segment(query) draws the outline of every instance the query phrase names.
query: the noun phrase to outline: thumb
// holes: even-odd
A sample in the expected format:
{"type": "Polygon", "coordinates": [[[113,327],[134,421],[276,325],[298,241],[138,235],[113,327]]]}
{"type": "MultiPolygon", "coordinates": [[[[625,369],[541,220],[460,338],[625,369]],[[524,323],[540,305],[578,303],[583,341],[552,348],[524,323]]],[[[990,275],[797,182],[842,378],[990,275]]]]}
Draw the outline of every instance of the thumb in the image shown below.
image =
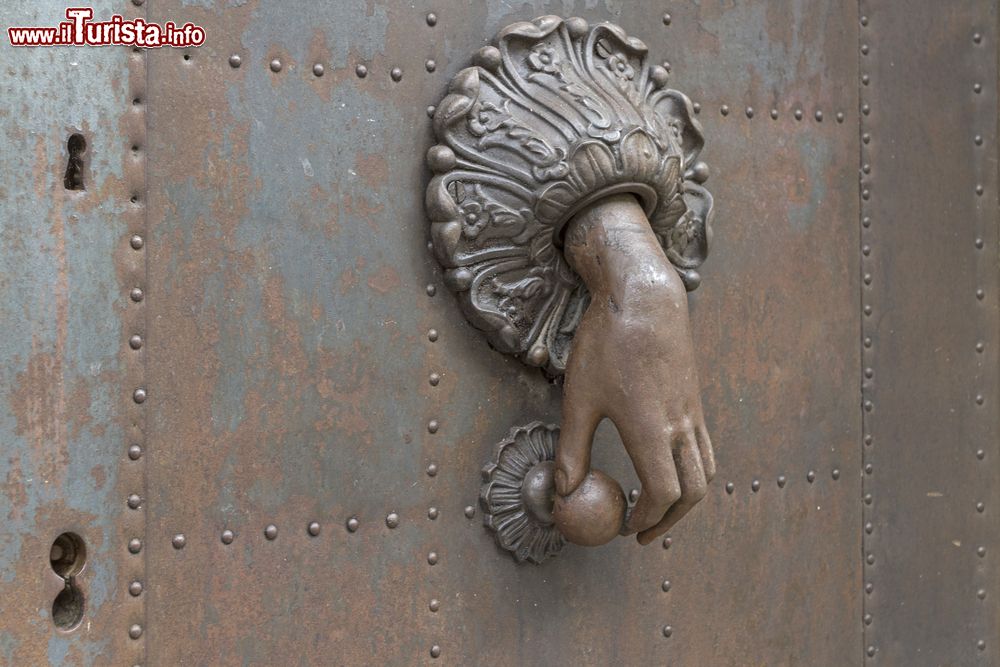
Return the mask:
{"type": "Polygon", "coordinates": [[[577,489],[590,471],[590,464],[593,436],[601,417],[598,412],[582,402],[568,395],[563,404],[564,412],[561,430],[555,456],[555,482],[557,495],[567,496],[577,489]]]}

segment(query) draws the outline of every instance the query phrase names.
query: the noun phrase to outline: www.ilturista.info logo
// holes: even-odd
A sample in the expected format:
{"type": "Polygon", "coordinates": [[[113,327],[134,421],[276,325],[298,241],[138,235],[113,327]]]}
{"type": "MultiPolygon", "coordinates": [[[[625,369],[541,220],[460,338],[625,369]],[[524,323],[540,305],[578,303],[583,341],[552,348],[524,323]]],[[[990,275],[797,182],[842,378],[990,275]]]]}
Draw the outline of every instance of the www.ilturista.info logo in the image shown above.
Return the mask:
{"type": "Polygon", "coordinates": [[[113,15],[109,21],[92,22],[94,11],[88,7],[69,7],[65,12],[66,20],[53,27],[9,27],[7,31],[11,46],[89,46],[124,45],[148,48],[168,47],[189,47],[202,45],[205,40],[205,29],[189,22],[179,27],[172,20],[162,24],[150,23],[140,18],[126,20],[120,15],[113,15]]]}

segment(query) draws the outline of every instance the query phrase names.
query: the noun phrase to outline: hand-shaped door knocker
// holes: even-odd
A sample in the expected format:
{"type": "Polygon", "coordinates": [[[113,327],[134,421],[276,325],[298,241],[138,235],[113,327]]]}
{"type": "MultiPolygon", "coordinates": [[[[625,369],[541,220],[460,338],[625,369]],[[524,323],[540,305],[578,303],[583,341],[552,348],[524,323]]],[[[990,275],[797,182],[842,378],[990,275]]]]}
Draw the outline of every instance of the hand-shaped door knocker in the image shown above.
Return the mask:
{"type": "Polygon", "coordinates": [[[518,561],[540,562],[569,542],[594,546],[634,531],[643,545],[666,531],[703,497],[716,466],[702,411],[685,290],[695,290],[711,237],[712,198],[701,185],[709,176],[706,164],[695,161],[704,141],[688,97],[667,88],[668,70],[646,64],[646,46],[615,25],[548,16],[506,27],[475,56],[475,66],[459,71],[432,117],[437,143],[427,153],[433,176],[426,192],[434,252],[445,270],[445,283],[457,294],[466,317],[486,334],[492,346],[564,379],[563,430],[536,422],[511,429],[485,468],[481,498],[486,524],[518,561]],[[615,423],[643,488],[630,508],[617,482],[589,465],[594,430],[605,416],[615,423]]]}

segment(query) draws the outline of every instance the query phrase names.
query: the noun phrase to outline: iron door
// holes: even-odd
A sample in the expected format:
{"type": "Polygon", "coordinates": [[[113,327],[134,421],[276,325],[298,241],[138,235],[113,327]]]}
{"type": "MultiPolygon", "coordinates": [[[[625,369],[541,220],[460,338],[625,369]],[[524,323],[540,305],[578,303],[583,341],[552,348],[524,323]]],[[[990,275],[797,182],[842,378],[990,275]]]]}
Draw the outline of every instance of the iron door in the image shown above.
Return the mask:
{"type": "MultiPolygon", "coordinates": [[[[332,2],[109,0],[93,4],[95,13],[199,25],[207,37],[200,48],[16,48],[4,43],[0,220],[1,392],[0,662],[5,664],[300,665],[381,664],[1000,665],[997,556],[1000,497],[997,138],[997,2],[838,3],[813,0],[534,2],[332,2]],[[465,316],[434,253],[425,201],[433,114],[455,77],[504,26],[549,14],[620,25],[687,96],[703,133],[715,210],[713,248],[688,299],[705,414],[719,470],[704,499],[666,536],[645,547],[626,537],[592,549],[570,545],[542,564],[517,563],[483,526],[482,470],[513,424],[561,421],[562,383],[491,346],[465,316]],[[61,566],[50,546],[64,532],[79,537],[86,550],[71,573],[61,566]],[[76,603],[54,603],[71,577],[76,603]],[[72,168],[86,187],[70,188],[72,168]]],[[[614,426],[605,420],[596,433],[593,461],[630,490],[640,487],[614,426]]],[[[66,7],[48,2],[16,2],[4,11],[11,26],[56,24],[66,7]]]]}

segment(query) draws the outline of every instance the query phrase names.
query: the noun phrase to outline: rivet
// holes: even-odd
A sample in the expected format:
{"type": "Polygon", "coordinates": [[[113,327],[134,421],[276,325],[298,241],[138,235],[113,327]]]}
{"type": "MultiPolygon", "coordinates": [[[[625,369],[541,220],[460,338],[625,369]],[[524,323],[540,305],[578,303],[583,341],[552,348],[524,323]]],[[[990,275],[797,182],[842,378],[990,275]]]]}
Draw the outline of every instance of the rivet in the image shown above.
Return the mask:
{"type": "Polygon", "coordinates": [[[436,463],[429,463],[426,469],[426,474],[431,477],[435,477],[438,471],[438,467],[436,463]]]}
{"type": "Polygon", "coordinates": [[[869,104],[867,103],[863,103],[861,107],[862,113],[865,115],[869,115],[871,108],[869,104]]]}
{"type": "Polygon", "coordinates": [[[435,659],[441,655],[441,647],[438,645],[433,645],[430,650],[430,656],[435,659]]]}
{"type": "Polygon", "coordinates": [[[428,284],[425,289],[427,295],[432,297],[435,296],[436,292],[436,286],[432,284],[428,284]]]}
{"type": "Polygon", "coordinates": [[[870,133],[865,132],[862,136],[862,140],[864,144],[869,144],[871,140],[871,137],[870,133]]]}
{"type": "Polygon", "coordinates": [[[872,275],[870,273],[866,273],[863,278],[864,284],[867,285],[871,285],[872,281],[872,275]]]}
{"type": "Polygon", "coordinates": [[[693,109],[696,114],[699,114],[701,110],[701,106],[699,102],[693,102],[693,109]]]}
{"type": "Polygon", "coordinates": [[[142,541],[138,538],[131,538],[128,544],[128,549],[130,553],[135,554],[140,553],[142,546],[142,541]]]}
{"type": "Polygon", "coordinates": [[[132,444],[128,449],[128,455],[131,460],[135,461],[140,459],[142,454],[142,449],[140,445],[136,444],[132,444]]]}
{"type": "Polygon", "coordinates": [[[435,26],[437,23],[437,15],[432,12],[426,15],[426,21],[428,26],[435,26]]]}
{"type": "Polygon", "coordinates": [[[432,551],[428,554],[427,558],[427,562],[432,566],[438,563],[438,554],[432,551]]]}
{"type": "Polygon", "coordinates": [[[319,523],[315,521],[308,523],[307,531],[309,535],[314,537],[320,535],[321,527],[319,523]]]}
{"type": "Polygon", "coordinates": [[[864,371],[865,377],[869,379],[871,379],[872,378],[874,374],[874,370],[870,367],[866,367],[864,371]]]}
{"type": "Polygon", "coordinates": [[[143,587],[141,581],[132,581],[129,585],[128,589],[130,594],[134,597],[138,596],[142,593],[143,587]]]}
{"type": "Polygon", "coordinates": [[[662,20],[664,25],[670,25],[672,21],[672,17],[669,13],[665,13],[663,16],[662,20]]]}
{"type": "Polygon", "coordinates": [[[975,191],[977,195],[981,196],[984,192],[984,188],[981,184],[977,184],[975,188],[975,191]]]}
{"type": "Polygon", "coordinates": [[[813,483],[815,480],[816,475],[814,471],[810,470],[807,474],[806,478],[809,483],[813,483]]]}
{"type": "Polygon", "coordinates": [[[982,546],[981,546],[977,548],[977,554],[980,558],[985,557],[986,553],[986,548],[982,546]]]}
{"type": "Polygon", "coordinates": [[[439,424],[437,420],[432,419],[428,422],[427,427],[428,432],[433,434],[437,432],[439,428],[439,424]]]}
{"type": "Polygon", "coordinates": [[[134,640],[138,640],[141,636],[143,631],[141,625],[137,624],[134,624],[130,626],[128,633],[130,638],[134,640]]]}
{"type": "Polygon", "coordinates": [[[281,71],[283,66],[279,59],[275,58],[270,61],[269,66],[272,72],[276,73],[281,71]]]}
{"type": "Polygon", "coordinates": [[[171,542],[173,547],[178,550],[183,549],[186,544],[186,537],[182,534],[177,534],[173,536],[171,542]]]}
{"type": "Polygon", "coordinates": [[[786,484],[787,480],[785,476],[783,475],[779,475],[777,479],[777,484],[779,488],[784,488],[786,484]]]}
{"type": "Polygon", "coordinates": [[[973,38],[974,43],[979,44],[982,42],[982,35],[978,32],[974,33],[973,38]]]}
{"type": "Polygon", "coordinates": [[[865,531],[867,534],[871,534],[873,532],[874,528],[872,523],[871,522],[867,522],[864,527],[865,531]]]}
{"type": "Polygon", "coordinates": [[[986,590],[984,589],[979,589],[977,592],[977,596],[980,600],[984,600],[986,598],[987,594],[986,590]]]}
{"type": "Polygon", "coordinates": [[[429,604],[429,610],[436,613],[440,608],[440,602],[436,599],[432,599],[429,604]]]}
{"type": "Polygon", "coordinates": [[[661,585],[661,588],[663,592],[669,592],[671,587],[671,582],[668,580],[664,580],[661,585]]]}
{"type": "Polygon", "coordinates": [[[876,653],[876,647],[871,645],[867,647],[867,654],[869,657],[873,657],[876,653]]]}
{"type": "Polygon", "coordinates": [[[985,451],[982,449],[978,449],[976,453],[977,458],[980,460],[984,460],[985,458],[985,451]]]}
{"type": "Polygon", "coordinates": [[[428,59],[425,63],[425,69],[429,72],[434,72],[436,69],[436,62],[432,59],[428,59]]]}
{"type": "Polygon", "coordinates": [[[666,536],[665,536],[662,542],[662,545],[664,549],[668,549],[672,546],[672,541],[671,537],[668,535],[666,536]]]}
{"type": "Polygon", "coordinates": [[[402,69],[398,67],[393,67],[390,72],[390,76],[392,80],[397,82],[401,80],[403,75],[402,69]]]}
{"type": "Polygon", "coordinates": [[[220,538],[222,543],[227,545],[231,544],[234,540],[235,535],[232,530],[226,529],[221,534],[220,538]]]}
{"type": "Polygon", "coordinates": [[[870,412],[873,410],[873,405],[872,401],[868,400],[867,399],[864,403],[864,407],[865,411],[870,412]]]}
{"type": "Polygon", "coordinates": [[[983,143],[983,138],[982,136],[977,134],[974,138],[974,142],[977,146],[981,146],[983,143]]]}
{"type": "Polygon", "coordinates": [[[977,299],[981,300],[984,298],[985,294],[984,290],[982,288],[978,288],[976,291],[976,295],[977,299]]]}
{"type": "Polygon", "coordinates": [[[751,488],[754,493],[758,492],[760,488],[760,481],[756,479],[752,481],[751,488]]]}
{"type": "Polygon", "coordinates": [[[866,16],[861,16],[860,18],[860,22],[862,26],[867,26],[868,24],[868,17],[866,16]]]}
{"type": "Polygon", "coordinates": [[[870,583],[866,583],[865,588],[865,592],[870,595],[873,591],[873,584],[869,582],[870,583]]]}
{"type": "Polygon", "coordinates": [[[429,105],[426,110],[428,117],[433,118],[436,110],[436,106],[434,105],[429,105]]]}
{"type": "Polygon", "coordinates": [[[727,482],[725,486],[726,493],[731,495],[734,491],[735,486],[734,486],[733,482],[727,482]]]}
{"type": "Polygon", "coordinates": [[[428,510],[428,518],[432,520],[436,520],[439,514],[438,508],[434,507],[430,507],[428,510]]]}
{"type": "Polygon", "coordinates": [[[866,434],[864,437],[864,442],[866,446],[870,446],[871,445],[873,440],[871,434],[866,434]]]}
{"type": "Polygon", "coordinates": [[[754,110],[752,107],[748,106],[745,111],[747,118],[753,118],[754,114],[754,110]]]}
{"type": "Polygon", "coordinates": [[[385,521],[388,528],[395,529],[399,524],[399,515],[394,512],[388,514],[385,521]]]}
{"type": "Polygon", "coordinates": [[[138,250],[142,249],[144,242],[143,238],[139,235],[133,235],[130,239],[130,244],[133,249],[138,250]]]}
{"type": "Polygon", "coordinates": [[[831,475],[833,480],[839,480],[840,476],[840,470],[836,468],[832,470],[831,475]]]}
{"type": "Polygon", "coordinates": [[[842,123],[844,122],[845,116],[843,112],[839,111],[836,114],[836,119],[838,123],[842,123]]]}
{"type": "Polygon", "coordinates": [[[973,88],[974,92],[978,94],[982,92],[982,85],[978,82],[974,84],[973,88]]]}
{"type": "Polygon", "coordinates": [[[639,489],[632,489],[629,491],[628,498],[629,502],[633,503],[637,502],[639,495],[639,489]]]}
{"type": "Polygon", "coordinates": [[[984,246],[984,242],[982,238],[976,238],[975,241],[975,247],[978,249],[982,249],[984,246]]]}
{"type": "Polygon", "coordinates": [[[663,636],[668,638],[671,637],[672,633],[672,627],[668,625],[665,625],[662,630],[663,636]]]}
{"type": "Polygon", "coordinates": [[[270,524],[265,527],[264,532],[265,538],[268,540],[275,540],[277,536],[278,532],[277,526],[273,524],[270,524]]]}
{"type": "Polygon", "coordinates": [[[428,340],[431,342],[436,342],[439,335],[437,329],[430,329],[427,334],[428,340]]]}
{"type": "Polygon", "coordinates": [[[131,336],[129,340],[129,346],[134,350],[139,350],[142,346],[142,337],[136,334],[131,336]]]}
{"type": "Polygon", "coordinates": [[[872,339],[870,337],[866,337],[863,342],[864,346],[867,348],[871,348],[873,343],[872,339]]]}
{"type": "Polygon", "coordinates": [[[863,621],[865,625],[871,625],[873,618],[871,614],[870,613],[866,613],[863,617],[863,621]]]}
{"type": "Polygon", "coordinates": [[[776,108],[772,108],[770,112],[770,116],[771,118],[776,120],[778,117],[778,111],[776,108]]]}
{"type": "Polygon", "coordinates": [[[133,391],[133,398],[134,402],[138,404],[142,404],[146,399],[146,392],[143,388],[139,388],[133,391]]]}
{"type": "Polygon", "coordinates": [[[977,341],[975,348],[978,353],[982,353],[984,351],[985,347],[983,342],[979,341],[978,343],[977,341]]]}
{"type": "Polygon", "coordinates": [[[821,110],[817,110],[814,115],[816,121],[818,122],[822,122],[824,117],[823,113],[821,110]]]}
{"type": "Polygon", "coordinates": [[[429,376],[429,384],[432,386],[438,386],[440,379],[440,375],[437,373],[431,373],[429,376]]]}
{"type": "Polygon", "coordinates": [[[867,44],[862,44],[860,50],[863,55],[867,55],[869,52],[869,45],[867,44]]]}
{"type": "Polygon", "coordinates": [[[360,78],[365,78],[368,73],[367,67],[363,64],[358,64],[355,70],[356,76],[360,78]]]}
{"type": "Polygon", "coordinates": [[[875,561],[875,557],[874,554],[869,553],[867,557],[866,558],[866,563],[869,565],[873,565],[875,561]]]}
{"type": "Polygon", "coordinates": [[[862,172],[865,174],[870,174],[871,168],[870,164],[866,163],[862,165],[862,172]]]}
{"type": "Polygon", "coordinates": [[[867,86],[870,82],[870,78],[868,74],[867,73],[862,75],[861,80],[862,84],[867,86]]]}
{"type": "Polygon", "coordinates": [[[471,505],[465,507],[464,511],[464,515],[471,520],[475,515],[475,507],[471,505]]]}
{"type": "Polygon", "coordinates": [[[799,121],[802,120],[803,116],[803,111],[800,109],[795,109],[793,114],[795,119],[799,121]]]}
{"type": "Polygon", "coordinates": [[[315,63],[312,69],[313,74],[317,77],[322,77],[325,72],[324,66],[320,63],[315,63]]]}
{"type": "Polygon", "coordinates": [[[865,216],[862,220],[862,223],[865,228],[869,228],[871,225],[871,219],[869,216],[865,216]]]}
{"type": "Polygon", "coordinates": [[[981,394],[977,394],[975,398],[975,402],[979,405],[982,405],[984,402],[984,396],[981,394]]]}
{"type": "Polygon", "coordinates": [[[236,54],[232,54],[228,60],[230,66],[235,69],[240,67],[242,63],[242,59],[240,55],[236,54]]]}
{"type": "Polygon", "coordinates": [[[720,112],[722,116],[727,116],[729,112],[729,108],[728,105],[723,104],[720,108],[720,112]]]}
{"type": "Polygon", "coordinates": [[[984,651],[986,647],[986,644],[985,640],[980,639],[977,643],[977,647],[979,651],[984,651]]]}
{"type": "Polygon", "coordinates": [[[976,503],[976,509],[978,513],[983,513],[985,510],[985,504],[981,501],[976,503]]]}
{"type": "Polygon", "coordinates": [[[864,188],[861,193],[862,199],[866,201],[870,199],[870,191],[868,188],[864,188]]]}
{"type": "Polygon", "coordinates": [[[142,301],[144,296],[143,291],[141,288],[136,287],[131,289],[130,293],[130,297],[132,301],[137,303],[142,301]]]}
{"type": "Polygon", "coordinates": [[[355,517],[351,517],[347,522],[346,526],[348,531],[352,533],[356,532],[359,527],[359,520],[355,517]]]}
{"type": "Polygon", "coordinates": [[[139,495],[135,494],[130,494],[127,499],[127,504],[129,508],[134,510],[139,508],[141,505],[141,499],[139,495]]]}

